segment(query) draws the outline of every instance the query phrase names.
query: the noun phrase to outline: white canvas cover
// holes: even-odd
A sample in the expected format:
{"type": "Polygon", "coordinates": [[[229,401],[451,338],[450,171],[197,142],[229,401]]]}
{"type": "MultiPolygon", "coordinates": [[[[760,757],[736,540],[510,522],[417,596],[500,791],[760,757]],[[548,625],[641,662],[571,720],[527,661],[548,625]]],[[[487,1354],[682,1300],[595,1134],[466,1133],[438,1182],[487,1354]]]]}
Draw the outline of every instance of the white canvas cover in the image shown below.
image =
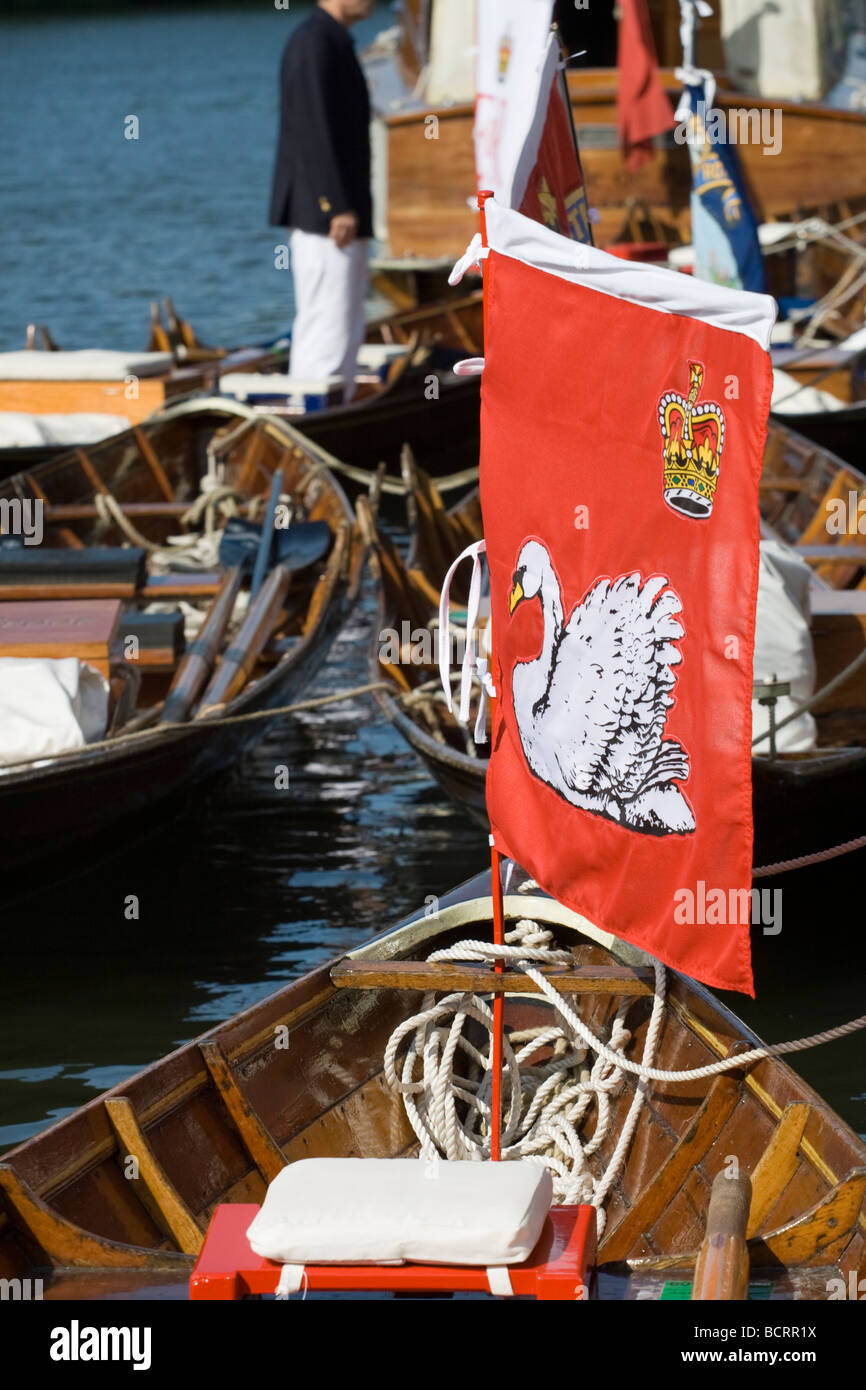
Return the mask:
{"type": "Polygon", "coordinates": [[[84,349],[71,351],[45,351],[23,350],[0,353],[0,380],[44,380],[48,381],[91,380],[124,381],[127,376],[150,377],[171,371],[174,359],[170,353],[150,352],[128,352],[98,349],[84,349]]]}
{"type": "Polygon", "coordinates": [[[776,414],[836,411],[844,408],[844,402],[821,388],[802,384],[781,368],[775,366],[771,410],[776,414]]]}
{"type": "Polygon", "coordinates": [[[290,1163],[270,1185],[261,1209],[246,1232],[252,1249],[260,1256],[289,1264],[402,1262],[411,1261],[488,1267],[515,1264],[527,1259],[537,1242],[552,1201],[552,1183],[548,1169],[528,1161],[485,1163],[416,1159],[316,1158],[290,1163]]]}
{"type": "Polygon", "coordinates": [[[98,671],[74,657],[55,659],[0,657],[0,768],[8,768],[19,762],[53,755],[83,746],[102,737],[106,729],[108,706],[108,683],[98,671]]]}
{"type": "Polygon", "coordinates": [[[31,415],[24,412],[0,411],[0,448],[31,447],[51,443],[59,446],[94,443],[129,428],[130,422],[126,417],[105,413],[79,412],[68,414],[55,414],[31,415]]]}
{"type": "MultiPolygon", "coordinates": [[[[774,708],[777,723],[814,693],[816,670],[809,623],[809,593],[811,574],[809,567],[790,547],[772,540],[762,540],[760,547],[760,564],[753,674],[755,682],[775,677],[791,684],[790,696],[781,697],[774,708]]],[[[807,751],[815,747],[816,725],[811,714],[805,713],[778,732],[775,745],[779,751],[807,751]]],[[[769,725],[768,708],[753,700],[753,738],[766,731],[769,725]]],[[[769,740],[765,738],[755,751],[765,756],[770,750],[769,740]]]]}

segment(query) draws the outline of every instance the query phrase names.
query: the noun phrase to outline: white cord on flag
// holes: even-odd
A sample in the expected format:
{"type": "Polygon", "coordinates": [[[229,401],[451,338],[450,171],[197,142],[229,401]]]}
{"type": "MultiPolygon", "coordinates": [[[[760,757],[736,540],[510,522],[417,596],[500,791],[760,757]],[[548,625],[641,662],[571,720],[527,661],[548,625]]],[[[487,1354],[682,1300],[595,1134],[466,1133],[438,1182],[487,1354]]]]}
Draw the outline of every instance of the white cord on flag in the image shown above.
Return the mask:
{"type": "Polygon", "coordinates": [[[448,284],[454,286],[460,283],[467,272],[474,268],[481,269],[481,262],[489,255],[489,248],[484,246],[480,233],[475,233],[466,251],[455,264],[448,278],[448,284]]]}
{"type": "Polygon", "coordinates": [[[589,50],[581,50],[581,51],[568,55],[560,60],[557,64],[557,71],[562,71],[566,70],[568,62],[580,57],[585,56],[589,50]]]}
{"type": "Polygon", "coordinates": [[[699,20],[708,17],[714,12],[706,0],[680,0],[680,35],[683,52],[682,66],[675,68],[675,77],[685,85],[674,118],[679,122],[687,120],[692,111],[691,88],[702,87],[707,108],[711,108],[715,99],[716,83],[714,74],[707,69],[700,69],[695,66],[695,33],[699,20]]]}
{"type": "Polygon", "coordinates": [[[472,376],[482,374],[485,366],[485,357],[471,357],[473,358],[463,359],[454,364],[452,370],[454,375],[461,376],[472,376]]]}
{"type": "Polygon", "coordinates": [[[495,699],[496,691],[487,669],[487,658],[476,655],[475,639],[480,606],[482,573],[481,556],[486,550],[486,542],[482,539],[471,544],[454,560],[445,577],[440,595],[439,616],[439,672],[448,710],[453,713],[453,705],[450,677],[451,656],[450,647],[450,586],[456,570],[465,559],[472,558],[473,566],[467,607],[466,630],[466,642],[461,667],[460,698],[458,717],[460,723],[467,724],[470,711],[473,672],[477,673],[484,692],[475,727],[475,741],[479,743],[486,741],[485,722],[486,706],[484,693],[495,699]]]}

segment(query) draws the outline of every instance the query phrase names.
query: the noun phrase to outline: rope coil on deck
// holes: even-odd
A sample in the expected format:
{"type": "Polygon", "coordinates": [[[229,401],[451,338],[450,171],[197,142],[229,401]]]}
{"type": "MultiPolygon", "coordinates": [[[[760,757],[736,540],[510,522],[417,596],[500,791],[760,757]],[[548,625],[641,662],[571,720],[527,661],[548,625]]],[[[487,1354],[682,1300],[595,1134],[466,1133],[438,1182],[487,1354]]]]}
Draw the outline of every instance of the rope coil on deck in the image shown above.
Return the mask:
{"type": "MultiPolygon", "coordinates": [[[[502,1159],[529,1159],[551,1170],[555,1204],[591,1203],[597,1209],[599,1236],[604,1228],[603,1204],[624,1163],[651,1082],[680,1083],[708,1079],[770,1057],[787,1055],[843,1037],[866,1027],[866,1015],[832,1029],[790,1042],[758,1047],[697,1068],[666,1070],[652,1066],[665,1011],[667,969],[654,959],[655,980],[652,1008],[640,1063],[626,1058],[623,1052],[632,1035],[624,1023],[633,999],[625,999],[617,1008],[607,1044],[595,1035],[537,965],[574,965],[572,953],[552,948],[552,932],[525,918],[505,935],[505,945],[471,939],[431,954],[428,961],[507,961],[526,974],[556,1011],[555,1024],[503,1035],[503,1104],[502,1159]],[[609,1135],[612,1100],[621,1092],[627,1072],[638,1077],[634,1097],[605,1172],[596,1179],[587,1162],[609,1135]],[[597,1107],[596,1126],[590,1139],[578,1133],[593,1100],[597,1107]],[[549,1061],[532,1066],[530,1059],[544,1047],[554,1051],[549,1061]],[[590,1050],[596,1054],[591,1066],[587,1061],[590,1050]]],[[[490,1159],[493,1012],[483,998],[468,992],[450,993],[437,1001],[433,992],[426,993],[420,1011],[399,1025],[389,1039],[384,1056],[384,1077],[393,1091],[402,1096],[408,1119],[419,1140],[422,1159],[477,1160],[490,1159]],[[488,1047],[483,1051],[463,1035],[468,1020],[474,1020],[488,1031],[488,1047]],[[454,1069],[458,1052],[470,1062],[463,1072],[454,1069]],[[398,1069],[398,1055],[407,1037],[410,1041],[398,1069]]]]}
{"type": "MultiPolygon", "coordinates": [[[[593,1176],[587,1161],[602,1146],[610,1130],[612,1102],[624,1085],[623,1052],[632,1035],[624,1021],[633,999],[620,1003],[611,1026],[609,1045],[594,1060],[556,1001],[557,1019],[552,1024],[503,1036],[505,1106],[501,1151],[503,1159],[529,1159],[550,1169],[556,1204],[592,1203],[598,1210],[599,1231],[604,1226],[603,1204],[621,1169],[649,1088],[639,1082],[612,1156],[600,1178],[593,1176]],[[590,1137],[579,1133],[594,1100],[597,1110],[595,1127],[590,1137]],[[543,1049],[553,1050],[549,1061],[533,1064],[531,1059],[543,1049]]],[[[388,1041],[384,1061],[385,1078],[392,1090],[401,1095],[424,1159],[481,1160],[490,1158],[492,1009],[479,995],[454,992],[436,1002],[433,993],[426,994],[420,1012],[401,1023],[388,1041]],[[477,1022],[489,1033],[486,1051],[475,1046],[463,1033],[469,1019],[477,1022]],[[454,1069],[458,1052],[470,1063],[461,1073],[454,1069]],[[398,1055],[407,1037],[410,1043],[398,1067],[398,1055]]],[[[528,972],[535,964],[572,965],[572,953],[552,948],[552,932],[525,918],[506,934],[506,945],[470,940],[429,955],[430,962],[456,960],[507,961],[528,972]]],[[[664,1015],[664,992],[655,997],[643,1051],[644,1065],[653,1061],[664,1015]]]]}

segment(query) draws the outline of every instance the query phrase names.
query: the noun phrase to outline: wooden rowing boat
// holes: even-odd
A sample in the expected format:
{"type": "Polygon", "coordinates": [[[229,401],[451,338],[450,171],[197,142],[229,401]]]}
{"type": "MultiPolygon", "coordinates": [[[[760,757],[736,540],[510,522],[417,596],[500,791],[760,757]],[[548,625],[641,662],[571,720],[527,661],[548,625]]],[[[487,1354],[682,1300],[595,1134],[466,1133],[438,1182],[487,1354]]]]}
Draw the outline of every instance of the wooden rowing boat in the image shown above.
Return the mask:
{"type": "Polygon", "coordinates": [[[772,355],[780,400],[774,405],[774,412],[783,424],[851,464],[858,465],[863,461],[863,431],[866,424],[866,379],[863,350],[830,344],[813,350],[793,348],[775,349],[772,355]]]}
{"type": "MultiPolygon", "coordinates": [[[[472,81],[467,69],[468,91],[452,91],[448,104],[417,93],[430,71],[431,49],[447,35],[448,16],[439,27],[434,17],[435,4],[412,2],[403,7],[403,41],[394,60],[404,82],[403,102],[385,105],[380,120],[385,158],[383,211],[391,255],[408,265],[412,257],[457,259],[477,229],[477,215],[466,204],[475,188],[472,81]],[[435,120],[436,139],[429,139],[430,123],[435,120]]],[[[638,172],[628,172],[620,150],[617,115],[618,73],[616,63],[616,31],[613,3],[593,6],[590,15],[562,2],[556,12],[568,51],[588,50],[593,67],[575,66],[566,74],[589,202],[600,214],[593,232],[598,245],[646,239],[676,244],[689,241],[691,175],[687,145],[676,142],[673,130],[654,140],[651,158],[638,172]],[[637,237],[631,224],[637,214],[653,229],[637,237]]],[[[862,170],[866,159],[866,115],[810,102],[777,100],[734,88],[726,75],[717,14],[702,25],[698,38],[697,63],[720,74],[714,105],[725,112],[743,108],[759,113],[780,112],[785,137],[777,154],[765,158],[763,144],[753,139],[736,145],[747,190],[759,221],[798,221],[802,215],[820,214],[831,224],[866,207],[862,170]]],[[[682,59],[676,0],[653,0],[650,7],[662,83],[675,108],[682,86],[674,71],[682,59]]],[[[840,278],[837,253],[808,255],[806,261],[818,293],[840,278]]]]}
{"type": "MultiPolygon", "coordinates": [[[[432,303],[371,321],[367,334],[367,344],[406,349],[393,359],[384,377],[371,372],[360,375],[357,396],[349,405],[331,404],[303,414],[270,400],[260,408],[300,426],[336,458],[371,475],[384,460],[394,480],[399,478],[401,448],[411,442],[426,470],[438,477],[474,464],[462,442],[470,435],[472,416],[477,416],[478,382],[454,377],[450,369],[459,358],[478,355],[482,338],[480,293],[432,303]]],[[[204,392],[224,393],[225,379],[235,373],[269,374],[285,370],[286,356],[259,347],[224,354],[218,361],[174,364],[166,378],[146,379],[138,383],[146,408],[136,409],[133,423],[164,408],[173,409],[180,401],[204,392]]],[[[59,386],[69,393],[52,406],[48,395],[31,401],[15,394],[6,401],[0,381],[0,410],[104,410],[101,404],[75,395],[79,382],[41,383],[49,393],[59,386]]],[[[0,446],[0,478],[35,466],[64,452],[56,445],[0,446]]],[[[369,486],[369,476],[358,480],[349,473],[344,476],[350,490],[369,486]]],[[[120,415],[124,389],[122,382],[115,391],[120,415]]],[[[16,393],[27,383],[8,382],[9,391],[16,393]]]]}
{"type": "MultiPolygon", "coordinates": [[[[418,1007],[424,987],[443,969],[459,988],[479,989],[473,968],[416,966],[433,950],[469,938],[491,938],[489,873],[440,899],[436,915],[422,911],[339,960],[323,965],[74,1112],[6,1154],[0,1166],[0,1278],[43,1278],[45,1299],[184,1296],[189,1271],[216,1205],[261,1201],[267,1184],[288,1161],[315,1156],[397,1157],[417,1154],[417,1144],[399,1097],[387,1087],[382,1059],[390,1033],[418,1007]]],[[[593,1295],[606,1299],[670,1297],[664,1286],[692,1282],[712,1182],[733,1154],[753,1189],[748,1229],[752,1285],[775,1298],[825,1299],[831,1281],[864,1273],[866,1147],[805,1083],[781,1061],[766,1058],[729,1074],[683,1084],[653,1083],[625,1163],[608,1201],[593,1295]]],[[[653,985],[645,959],[511,876],[505,899],[506,921],[528,918],[551,930],[557,944],[574,952],[578,981],[570,998],[586,1024],[606,1036],[617,1004],[631,998],[625,1057],[641,1059],[653,985]]],[[[656,1065],[666,1069],[692,1069],[758,1044],[758,1039],[706,989],[670,971],[656,1065]]],[[[551,1006],[509,974],[505,1008],[505,1030],[540,1026],[551,1018],[551,1006]]],[[[589,1163],[596,1176],[607,1164],[635,1092],[628,1074],[612,1106],[608,1136],[589,1163]]],[[[492,986],[492,972],[481,971],[484,992],[492,986]]]]}
{"type": "MultiPolygon", "coordinates": [[[[0,616],[25,599],[28,612],[65,614],[80,601],[116,601],[124,631],[137,633],[148,605],[185,603],[203,614],[207,623],[189,651],[149,649],[144,630],[137,647],[113,646],[105,655],[111,680],[108,734],[100,743],[51,760],[9,766],[0,773],[0,810],[4,826],[0,862],[4,869],[75,846],[125,815],[136,816],[238,757],[265,728],[265,719],[223,728],[212,720],[285,706],[306,689],[358,594],[365,557],[351,510],[339,485],[286,424],[260,417],[228,401],[199,402],[90,448],[72,451],[0,486],[4,506],[25,500],[41,502],[45,538],[37,553],[0,551],[0,616]],[[178,570],[165,548],[168,537],[179,533],[192,540],[225,524],[218,498],[242,517],[266,499],[276,470],[282,470],[282,493],[293,510],[286,536],[288,558],[271,572],[244,614],[245,588],[211,559],[204,573],[178,570]],[[152,548],[144,575],[109,577],[88,570],[100,557],[135,557],[152,548]],[[38,577],[9,573],[8,564],[19,559],[55,567],[38,577]],[[222,489],[210,508],[200,488],[206,482],[222,489]],[[296,547],[315,536],[313,555],[296,547]]],[[[73,642],[52,655],[77,655],[73,642]]]]}
{"type": "MultiPolygon", "coordinates": [[[[478,495],[448,512],[432,481],[419,475],[413,488],[414,538],[405,564],[385,535],[376,534],[360,502],[359,511],[374,547],[372,562],[379,584],[379,619],[368,657],[371,678],[383,679],[390,688],[374,694],[382,713],[397,728],[447,794],[486,827],[485,787],[486,748],[474,745],[471,729],[459,724],[440,694],[436,641],[422,641],[438,628],[438,594],[447,568],[465,546],[483,534],[478,495]],[[383,634],[394,634],[400,646],[400,660],[383,659],[383,634]]],[[[866,477],[842,461],[771,419],[765,455],[761,499],[764,534],[793,546],[813,569],[811,633],[816,662],[816,690],[821,690],[866,647],[866,477]],[[826,524],[832,499],[844,499],[847,511],[863,517],[863,532],[829,533],[826,524]]],[[[862,667],[817,706],[818,743],[815,751],[753,757],[753,803],[755,830],[755,865],[763,866],[846,842],[864,833],[859,789],[866,766],[866,667],[862,667]]],[[[451,623],[459,630],[462,617],[459,587],[451,623]]]]}
{"type": "Polygon", "coordinates": [[[837,410],[813,411],[786,411],[783,418],[790,428],[851,465],[864,462],[864,439],[866,435],[866,400],[859,400],[837,410]]]}

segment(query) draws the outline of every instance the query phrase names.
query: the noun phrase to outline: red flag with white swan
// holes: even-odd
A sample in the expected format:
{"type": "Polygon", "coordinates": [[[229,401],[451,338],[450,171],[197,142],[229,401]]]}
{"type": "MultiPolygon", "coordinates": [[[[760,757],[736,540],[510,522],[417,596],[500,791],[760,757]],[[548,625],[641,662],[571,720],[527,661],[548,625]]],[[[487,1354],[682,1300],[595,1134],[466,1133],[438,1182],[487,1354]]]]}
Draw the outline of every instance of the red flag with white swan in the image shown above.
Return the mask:
{"type": "Polygon", "coordinates": [[[773,379],[767,349],[775,312],[774,300],[613,257],[566,239],[491,201],[487,205],[488,251],[484,269],[487,323],[482,399],[481,494],[492,609],[494,713],[486,794],[495,847],[521,864],[558,900],[677,969],[719,987],[752,992],[748,915],[726,909],[751,888],[751,698],[759,551],[758,483],[773,379]],[[725,912],[683,914],[683,902],[706,905],[712,891],[724,895],[725,912]]]}

